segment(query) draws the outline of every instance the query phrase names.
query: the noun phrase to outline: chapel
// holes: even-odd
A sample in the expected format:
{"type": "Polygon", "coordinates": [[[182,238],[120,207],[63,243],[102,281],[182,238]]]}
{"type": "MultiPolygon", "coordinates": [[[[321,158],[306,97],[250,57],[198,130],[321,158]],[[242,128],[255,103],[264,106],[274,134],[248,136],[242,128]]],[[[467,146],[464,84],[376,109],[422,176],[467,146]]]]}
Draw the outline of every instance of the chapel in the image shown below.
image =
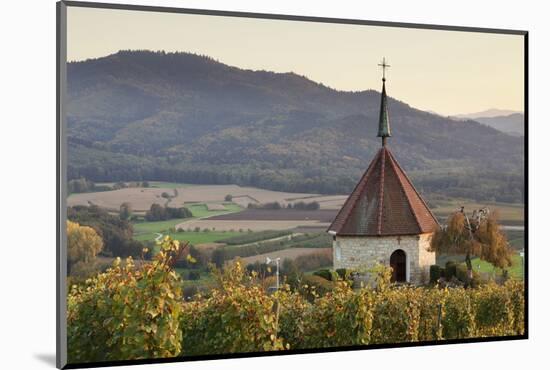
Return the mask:
{"type": "Polygon", "coordinates": [[[363,175],[335,218],[327,231],[333,236],[333,260],[335,269],[343,268],[354,269],[369,268],[378,262],[393,267],[392,281],[405,283],[420,284],[429,279],[429,266],[435,264],[435,252],[429,252],[430,242],[433,234],[439,226],[435,217],[390,150],[387,142],[391,135],[389,114],[385,83],[385,69],[389,66],[384,59],[381,65],[383,69],[381,100],[377,136],[381,138],[381,146],[363,175]]]}

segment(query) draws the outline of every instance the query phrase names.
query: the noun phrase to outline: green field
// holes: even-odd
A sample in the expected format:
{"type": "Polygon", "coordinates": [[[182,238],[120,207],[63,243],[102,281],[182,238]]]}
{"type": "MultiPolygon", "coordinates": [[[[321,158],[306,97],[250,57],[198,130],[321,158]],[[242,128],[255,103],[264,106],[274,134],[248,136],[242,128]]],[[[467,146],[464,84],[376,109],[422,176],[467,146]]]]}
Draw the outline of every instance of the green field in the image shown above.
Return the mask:
{"type": "Polygon", "coordinates": [[[222,211],[209,211],[205,203],[187,204],[184,206],[191,211],[194,217],[199,218],[208,217],[225,214],[230,213],[234,213],[243,210],[240,206],[234,203],[228,202],[221,203],[225,206],[226,210],[222,211]]]}
{"type": "MultiPolygon", "coordinates": [[[[472,259],[472,266],[474,270],[478,272],[490,276],[488,277],[502,276],[502,269],[496,268],[491,264],[476,257],[472,259]]],[[[522,264],[523,262],[521,256],[518,254],[514,254],[512,257],[512,267],[508,269],[509,276],[515,278],[519,279],[523,279],[523,268],[522,264]]],[[[455,261],[460,263],[464,263],[465,256],[461,255],[437,255],[437,265],[444,267],[447,261],[455,261]]]]}
{"type": "MultiPolygon", "coordinates": [[[[479,272],[488,274],[491,276],[501,275],[502,271],[489,263],[476,258],[472,260],[472,265],[474,270],[479,272]]],[[[512,258],[512,267],[508,269],[509,276],[518,279],[523,279],[523,260],[521,256],[515,253],[512,258]]]]}
{"type": "Polygon", "coordinates": [[[184,187],[193,186],[193,184],[177,183],[170,182],[154,181],[150,181],[149,183],[150,187],[159,188],[182,188],[184,187]]]}
{"type": "MultiPolygon", "coordinates": [[[[141,241],[153,240],[158,236],[157,233],[165,235],[169,235],[178,240],[189,240],[192,244],[199,243],[206,243],[238,235],[242,233],[234,232],[173,232],[170,230],[183,221],[189,220],[193,218],[186,218],[184,219],[175,219],[163,221],[145,221],[133,223],[134,231],[134,239],[141,241]]],[[[242,211],[241,207],[233,203],[223,203],[227,209],[223,211],[208,211],[205,203],[198,203],[185,206],[192,212],[194,218],[201,218],[242,211]]]]}
{"type": "Polygon", "coordinates": [[[201,269],[199,270],[194,270],[187,268],[177,268],[177,266],[174,270],[180,275],[183,281],[183,285],[185,286],[196,285],[201,285],[207,283],[209,283],[213,281],[213,276],[211,272],[205,271],[201,269]],[[196,280],[187,280],[186,277],[190,271],[198,271],[200,274],[200,279],[196,280]]]}
{"type": "MultiPolygon", "coordinates": [[[[152,234],[157,232],[162,233],[169,230],[169,229],[174,227],[178,224],[186,220],[189,220],[189,218],[185,219],[175,219],[163,221],[158,221],[146,222],[148,221],[133,223],[134,233],[135,237],[145,234],[152,234]]],[[[139,240],[144,240],[142,239],[135,238],[139,240]]]]}

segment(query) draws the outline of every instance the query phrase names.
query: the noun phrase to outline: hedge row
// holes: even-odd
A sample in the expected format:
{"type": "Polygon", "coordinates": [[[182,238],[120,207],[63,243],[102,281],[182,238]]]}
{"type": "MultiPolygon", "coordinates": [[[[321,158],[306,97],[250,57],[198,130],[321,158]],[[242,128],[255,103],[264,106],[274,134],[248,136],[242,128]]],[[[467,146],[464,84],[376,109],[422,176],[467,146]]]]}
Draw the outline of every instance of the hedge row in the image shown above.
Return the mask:
{"type": "Polygon", "coordinates": [[[524,334],[524,300],[523,283],[511,280],[502,285],[488,284],[475,289],[452,288],[448,289],[388,286],[379,282],[377,289],[365,288],[354,290],[344,281],[329,282],[319,277],[315,277],[333,285],[333,289],[320,296],[316,294],[315,279],[308,280],[309,286],[303,286],[314,299],[310,300],[286,287],[272,295],[266,293],[254,273],[248,275],[239,263],[217,275],[217,286],[207,297],[195,296],[191,302],[183,302],[179,277],[169,267],[170,256],[177,250],[178,241],[165,240],[154,262],[135,267],[131,262],[124,267],[120,264],[79,286],[73,287],[68,297],[68,345],[70,362],[80,362],[263,351],[390,343],[524,334]]]}
{"type": "Polygon", "coordinates": [[[310,303],[302,294],[285,289],[270,296],[245,283],[227,286],[215,292],[215,298],[200,299],[182,310],[183,354],[222,353],[254,351],[264,351],[268,348],[277,349],[282,345],[286,348],[297,349],[423,341],[523,334],[523,296],[523,283],[511,280],[504,285],[489,284],[475,289],[452,288],[445,289],[414,287],[393,287],[379,291],[371,289],[353,290],[347,282],[336,282],[334,289],[310,303]],[[238,348],[224,333],[240,339],[238,348]],[[221,337],[228,339],[227,346],[219,345],[221,337]],[[244,344],[242,338],[248,338],[244,344]],[[279,323],[275,328],[273,322],[279,323]]]}

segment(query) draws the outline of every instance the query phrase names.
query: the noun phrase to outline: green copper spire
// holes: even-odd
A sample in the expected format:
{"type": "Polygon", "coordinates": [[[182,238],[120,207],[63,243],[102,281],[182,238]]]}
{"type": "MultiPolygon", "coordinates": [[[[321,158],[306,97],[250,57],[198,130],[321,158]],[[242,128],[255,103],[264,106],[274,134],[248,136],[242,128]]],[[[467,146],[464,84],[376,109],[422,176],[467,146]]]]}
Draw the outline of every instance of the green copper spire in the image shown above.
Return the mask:
{"type": "Polygon", "coordinates": [[[382,79],[383,83],[381,95],[381,101],[379,121],[378,135],[376,136],[382,138],[382,145],[385,146],[386,140],[387,137],[391,137],[391,132],[389,118],[387,103],[387,98],[385,86],[385,69],[391,65],[386,64],[385,57],[382,62],[379,66],[382,66],[383,70],[383,77],[382,79]]]}

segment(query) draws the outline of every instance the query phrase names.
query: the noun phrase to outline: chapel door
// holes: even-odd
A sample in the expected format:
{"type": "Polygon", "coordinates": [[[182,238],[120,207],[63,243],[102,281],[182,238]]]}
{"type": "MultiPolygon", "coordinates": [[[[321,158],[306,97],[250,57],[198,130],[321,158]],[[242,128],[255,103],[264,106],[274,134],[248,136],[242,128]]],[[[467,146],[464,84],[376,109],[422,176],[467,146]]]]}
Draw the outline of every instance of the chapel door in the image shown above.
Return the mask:
{"type": "Polygon", "coordinates": [[[391,254],[390,259],[390,265],[393,269],[392,276],[392,282],[406,282],[406,255],[404,251],[400,249],[398,249],[391,254]]]}

